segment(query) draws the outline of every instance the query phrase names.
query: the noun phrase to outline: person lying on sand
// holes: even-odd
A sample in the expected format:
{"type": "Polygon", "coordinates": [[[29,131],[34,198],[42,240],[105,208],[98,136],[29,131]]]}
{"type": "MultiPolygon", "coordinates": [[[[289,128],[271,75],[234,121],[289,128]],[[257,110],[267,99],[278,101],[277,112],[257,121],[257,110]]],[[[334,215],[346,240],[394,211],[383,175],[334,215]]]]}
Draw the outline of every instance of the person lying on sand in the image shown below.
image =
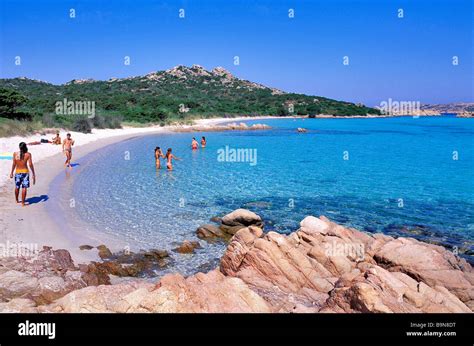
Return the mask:
{"type": "Polygon", "coordinates": [[[206,140],[204,136],[202,136],[201,141],[201,147],[204,148],[206,147],[206,140]]]}
{"type": "Polygon", "coordinates": [[[191,147],[192,145],[192,150],[197,150],[198,148],[198,143],[196,139],[195,138],[194,136],[192,140],[192,144],[191,147]]]}
{"type": "Polygon", "coordinates": [[[74,145],[75,141],[71,138],[71,134],[69,133],[68,132],[67,137],[63,142],[63,146],[62,144],[63,151],[66,155],[66,159],[65,166],[67,167],[71,167],[72,153],[72,146],[74,145]]]}
{"type": "Polygon", "coordinates": [[[48,143],[57,145],[61,144],[61,139],[59,135],[59,131],[57,131],[56,135],[54,138],[53,136],[51,141],[45,138],[40,138],[40,140],[27,143],[29,145],[39,145],[44,143],[48,143]]]}
{"type": "Polygon", "coordinates": [[[166,153],[165,158],[167,161],[167,168],[168,170],[172,170],[173,168],[172,163],[172,159],[181,160],[181,159],[177,157],[172,154],[172,149],[170,148],[168,148],[166,153]]]}
{"type": "Polygon", "coordinates": [[[161,168],[160,158],[165,158],[165,156],[162,151],[160,147],[156,147],[155,150],[155,154],[156,168],[159,169],[161,168]]]}
{"type": "Polygon", "coordinates": [[[21,142],[19,145],[20,152],[14,152],[10,178],[13,178],[13,173],[16,168],[15,177],[15,198],[17,203],[20,203],[19,199],[19,191],[22,187],[22,206],[25,206],[25,203],[27,194],[27,190],[30,186],[28,164],[32,172],[33,183],[34,185],[36,180],[35,176],[35,172],[31,154],[28,151],[27,145],[25,142],[21,142]]]}
{"type": "Polygon", "coordinates": [[[45,143],[52,143],[52,142],[44,138],[40,138],[40,140],[39,141],[35,141],[27,143],[29,145],[39,145],[45,143]]]}

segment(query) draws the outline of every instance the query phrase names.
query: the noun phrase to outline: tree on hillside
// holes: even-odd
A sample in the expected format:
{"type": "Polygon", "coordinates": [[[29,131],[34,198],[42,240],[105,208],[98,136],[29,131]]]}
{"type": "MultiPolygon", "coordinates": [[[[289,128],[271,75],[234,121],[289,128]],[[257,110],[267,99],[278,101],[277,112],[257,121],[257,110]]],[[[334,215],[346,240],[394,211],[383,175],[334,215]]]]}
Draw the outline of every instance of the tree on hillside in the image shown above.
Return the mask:
{"type": "Polygon", "coordinates": [[[0,117],[12,119],[20,119],[22,120],[31,118],[29,115],[19,111],[19,107],[21,107],[27,100],[27,98],[18,92],[14,90],[5,88],[0,88],[0,117]]]}

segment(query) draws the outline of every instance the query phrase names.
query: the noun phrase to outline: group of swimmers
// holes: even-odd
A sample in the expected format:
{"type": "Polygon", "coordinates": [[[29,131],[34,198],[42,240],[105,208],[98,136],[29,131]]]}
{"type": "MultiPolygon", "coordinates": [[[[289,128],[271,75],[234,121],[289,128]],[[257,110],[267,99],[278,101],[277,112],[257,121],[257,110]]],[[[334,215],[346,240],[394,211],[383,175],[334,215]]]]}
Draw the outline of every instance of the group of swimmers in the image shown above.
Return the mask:
{"type": "MultiPolygon", "coordinates": [[[[17,203],[20,203],[19,196],[20,189],[22,189],[22,201],[21,199],[22,206],[25,206],[27,193],[27,190],[30,186],[30,177],[29,172],[32,171],[32,178],[33,186],[36,182],[36,176],[31,153],[28,152],[28,145],[24,142],[19,143],[19,151],[13,154],[13,160],[11,170],[10,178],[14,178],[15,184],[15,198],[17,203]]],[[[62,143],[62,149],[66,156],[65,167],[71,168],[72,152],[72,147],[75,142],[72,138],[69,132],[62,143]]],[[[58,131],[51,141],[42,139],[38,142],[30,142],[29,145],[37,145],[43,143],[49,143],[57,145],[61,145],[61,137],[58,131]]]]}
{"type": "MultiPolygon", "coordinates": [[[[161,170],[161,163],[160,159],[162,158],[166,160],[166,165],[168,170],[173,170],[172,159],[181,160],[183,159],[179,158],[172,154],[172,148],[168,148],[166,154],[162,154],[164,153],[160,147],[156,147],[154,152],[156,168],[161,170]]],[[[197,150],[198,148],[198,143],[194,136],[191,145],[192,150],[197,150]]],[[[206,140],[204,136],[201,139],[201,147],[204,148],[206,147],[206,140]]]]}
{"type": "Polygon", "coordinates": [[[173,169],[172,163],[172,159],[181,160],[181,158],[179,158],[172,154],[172,149],[168,147],[166,154],[163,154],[163,153],[160,147],[156,147],[155,150],[155,156],[156,168],[160,170],[161,166],[160,158],[164,158],[167,162],[167,167],[168,171],[173,169]]]}
{"type": "MultiPolygon", "coordinates": [[[[198,144],[197,140],[193,137],[191,146],[193,150],[197,150],[198,148],[198,144]]],[[[202,136],[201,140],[201,144],[202,148],[205,148],[206,146],[206,140],[204,136],[202,136]]]]}

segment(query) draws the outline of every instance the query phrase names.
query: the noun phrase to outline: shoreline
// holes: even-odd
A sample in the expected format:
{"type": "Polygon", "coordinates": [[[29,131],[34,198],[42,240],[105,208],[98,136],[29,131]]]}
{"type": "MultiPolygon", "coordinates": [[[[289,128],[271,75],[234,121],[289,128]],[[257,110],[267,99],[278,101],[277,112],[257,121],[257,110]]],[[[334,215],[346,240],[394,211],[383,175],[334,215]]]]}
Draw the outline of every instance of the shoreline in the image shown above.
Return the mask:
{"type": "MultiPolygon", "coordinates": [[[[13,198],[11,180],[5,177],[9,174],[11,160],[0,160],[0,167],[5,174],[0,177],[0,205],[2,209],[0,216],[0,226],[3,230],[0,234],[0,244],[37,244],[38,251],[45,245],[69,250],[76,263],[83,263],[98,259],[96,251],[82,251],[77,247],[84,244],[93,245],[100,241],[113,249],[124,248],[116,244],[123,243],[109,235],[91,231],[85,231],[80,227],[76,227],[81,231],[71,231],[74,227],[61,212],[56,212],[64,219],[61,223],[48,209],[48,203],[44,203],[47,199],[53,180],[60,175],[64,168],[63,163],[64,159],[59,146],[47,144],[30,147],[38,174],[38,183],[29,190],[29,198],[34,197],[36,202],[24,208],[11,202],[13,198]],[[37,220],[41,220],[39,226],[37,220]]],[[[223,118],[199,119],[194,121],[194,125],[155,126],[144,128],[128,128],[116,130],[93,130],[93,134],[83,134],[73,133],[73,137],[79,143],[74,149],[74,161],[79,159],[106,146],[139,136],[180,132],[181,129],[189,129],[195,126],[206,126],[210,128],[224,124],[245,121],[272,119],[285,119],[307,118],[306,116],[277,117],[273,116],[261,116],[257,117],[223,118]]],[[[37,135],[23,140],[28,141],[40,137],[37,135]]],[[[17,142],[20,137],[12,137],[8,140],[17,142]]]]}
{"type": "MultiPolygon", "coordinates": [[[[193,125],[169,125],[165,126],[153,125],[145,127],[125,127],[121,129],[93,129],[92,133],[88,134],[72,131],[60,130],[62,140],[67,132],[71,133],[76,142],[74,149],[77,149],[85,145],[104,139],[116,138],[117,143],[124,136],[140,136],[149,134],[178,132],[182,129],[192,129],[193,126],[209,126],[210,130],[214,126],[233,122],[285,118],[302,118],[292,116],[286,117],[264,116],[256,117],[220,118],[200,119],[195,119],[193,125]]],[[[24,137],[20,136],[6,137],[1,138],[1,144],[0,153],[12,153],[18,150],[18,144],[23,141],[27,143],[37,141],[41,138],[51,138],[52,134],[43,135],[37,133],[24,137]]],[[[28,146],[30,153],[34,154],[33,158],[35,164],[52,157],[57,154],[61,154],[61,145],[54,145],[47,143],[44,144],[28,146]]],[[[0,170],[2,173],[0,176],[0,190],[9,180],[9,174],[11,166],[11,158],[6,159],[0,159],[0,170]]]]}
{"type": "MultiPolygon", "coordinates": [[[[13,203],[12,181],[9,177],[11,165],[11,160],[0,160],[0,169],[3,173],[0,177],[0,226],[2,230],[0,234],[0,244],[6,244],[27,250],[38,252],[44,246],[50,246],[56,249],[62,248],[68,250],[76,263],[85,263],[99,259],[96,251],[83,251],[79,249],[79,245],[107,241],[107,246],[117,249],[119,241],[108,235],[95,232],[84,232],[71,230],[71,226],[62,222],[58,222],[58,216],[65,217],[61,215],[54,215],[48,210],[47,201],[52,182],[64,171],[64,157],[61,151],[61,145],[44,144],[29,146],[29,150],[32,154],[37,175],[36,185],[31,185],[26,199],[34,199],[29,206],[22,207],[13,203]]],[[[197,119],[194,125],[186,125],[154,126],[143,128],[132,128],[100,130],[94,129],[92,134],[84,134],[71,131],[72,137],[76,142],[73,153],[73,163],[89,154],[107,146],[136,137],[157,134],[168,134],[177,132],[181,129],[188,129],[194,126],[207,126],[211,128],[225,123],[254,120],[262,120],[281,117],[265,117],[256,117],[197,119]]],[[[2,151],[17,151],[16,147],[20,141],[30,142],[44,136],[38,134],[24,138],[18,136],[6,138],[2,145],[2,151]]],[[[64,138],[64,132],[60,133],[64,138]]]]}
{"type": "MultiPolygon", "coordinates": [[[[41,196],[38,201],[23,208],[13,203],[13,195],[10,186],[5,185],[0,188],[0,203],[2,210],[0,225],[4,230],[0,237],[0,243],[20,244],[36,244],[37,249],[41,249],[45,245],[55,248],[64,248],[70,251],[75,262],[80,263],[96,260],[98,256],[94,256],[89,252],[80,251],[76,244],[81,238],[74,240],[75,236],[61,228],[47,209],[46,203],[51,185],[54,179],[64,171],[64,159],[62,153],[45,157],[34,164],[38,177],[36,185],[29,189],[29,198],[41,196]],[[37,225],[39,219],[41,224],[37,225]]],[[[79,160],[86,155],[106,146],[137,136],[137,134],[126,134],[97,140],[77,147],[74,151],[73,162],[79,160]]],[[[155,133],[164,133],[162,130],[155,133]]]]}

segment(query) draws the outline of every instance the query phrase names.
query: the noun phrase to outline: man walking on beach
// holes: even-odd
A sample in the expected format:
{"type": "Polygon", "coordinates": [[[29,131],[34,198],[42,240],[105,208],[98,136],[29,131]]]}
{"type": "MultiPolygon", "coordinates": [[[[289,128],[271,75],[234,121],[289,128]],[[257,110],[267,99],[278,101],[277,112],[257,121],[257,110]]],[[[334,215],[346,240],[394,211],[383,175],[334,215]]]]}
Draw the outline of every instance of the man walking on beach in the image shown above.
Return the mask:
{"type": "Polygon", "coordinates": [[[30,186],[29,177],[29,172],[28,165],[32,172],[33,185],[35,182],[35,172],[31,154],[28,153],[28,149],[26,143],[22,142],[19,145],[20,151],[14,153],[13,157],[13,161],[11,171],[10,178],[13,178],[13,174],[16,168],[15,177],[15,194],[16,202],[20,204],[19,197],[19,191],[22,187],[22,206],[25,206],[25,203],[27,194],[27,190],[30,186]]]}
{"type": "Polygon", "coordinates": [[[66,155],[66,159],[65,166],[67,167],[71,167],[72,153],[72,147],[76,141],[72,140],[71,135],[72,134],[68,133],[66,139],[64,139],[63,144],[63,153],[64,151],[66,155]]]}

